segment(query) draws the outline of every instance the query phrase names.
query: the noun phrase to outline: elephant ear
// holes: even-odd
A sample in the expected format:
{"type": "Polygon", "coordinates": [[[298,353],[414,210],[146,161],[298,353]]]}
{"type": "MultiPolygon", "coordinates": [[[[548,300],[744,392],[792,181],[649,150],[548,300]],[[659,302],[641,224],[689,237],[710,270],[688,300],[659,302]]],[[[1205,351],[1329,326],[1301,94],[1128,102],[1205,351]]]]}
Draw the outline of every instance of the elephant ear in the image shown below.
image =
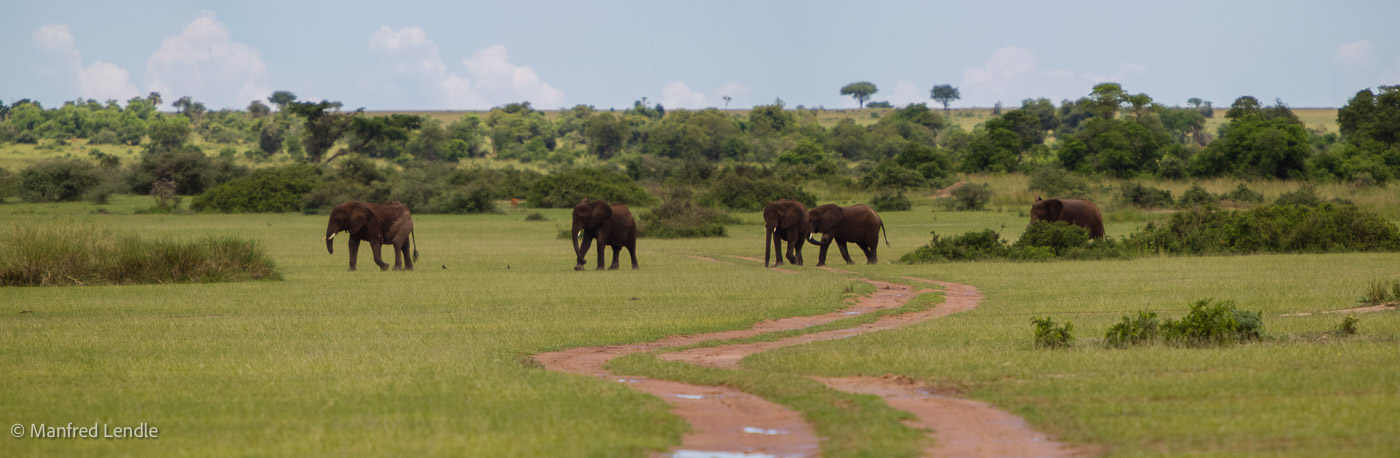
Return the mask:
{"type": "Polygon", "coordinates": [[[364,203],[360,202],[354,202],[349,209],[348,225],[346,229],[351,233],[358,233],[370,223],[374,219],[374,215],[364,203]]]}
{"type": "Polygon", "coordinates": [[[786,224],[783,226],[790,226],[796,224],[804,223],[807,217],[806,211],[799,204],[794,203],[791,205],[787,206],[786,211],[784,213],[783,220],[786,224]]]}
{"type": "Polygon", "coordinates": [[[588,220],[588,227],[593,228],[599,227],[612,216],[612,208],[604,200],[597,200],[592,202],[592,208],[588,220]]]}
{"type": "Polygon", "coordinates": [[[1059,199],[1052,199],[1045,202],[1048,211],[1047,213],[1050,221],[1059,221],[1063,208],[1063,202],[1059,199]]]}
{"type": "Polygon", "coordinates": [[[822,216],[821,226],[817,228],[817,231],[826,234],[832,234],[841,223],[844,213],[843,209],[834,205],[824,209],[822,216]]]}

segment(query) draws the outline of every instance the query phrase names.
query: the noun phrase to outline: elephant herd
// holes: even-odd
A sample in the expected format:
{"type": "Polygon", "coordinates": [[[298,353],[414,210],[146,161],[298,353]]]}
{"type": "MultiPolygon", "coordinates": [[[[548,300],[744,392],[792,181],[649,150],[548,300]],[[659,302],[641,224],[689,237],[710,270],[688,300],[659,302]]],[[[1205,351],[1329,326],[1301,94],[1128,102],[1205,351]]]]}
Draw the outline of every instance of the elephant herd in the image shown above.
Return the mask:
{"type": "MultiPolygon", "coordinates": [[[[845,207],[829,204],[807,209],[802,203],[790,200],[767,203],[763,211],[765,226],[765,267],[769,266],[772,253],[777,252],[776,266],[782,266],[784,258],[793,265],[803,265],[802,247],[805,242],[820,247],[817,266],[824,266],[830,243],[836,242],[843,259],[848,264],[854,263],[848,252],[847,243],[854,243],[864,254],[869,265],[878,262],[877,249],[884,224],[876,212],[862,203],[845,207]],[[781,245],[787,241],[786,253],[781,245]],[[813,234],[822,234],[820,241],[813,234]]],[[[395,260],[393,270],[411,270],[418,257],[410,210],[399,201],[382,204],[350,201],[335,207],[331,213],[325,236],[326,249],[333,254],[333,239],[341,230],[349,233],[349,271],[355,271],[360,241],[369,241],[375,262],[383,271],[390,267],[381,259],[380,248],[386,241],[393,247],[395,260]],[[410,240],[413,244],[412,257],[409,256],[410,240]]],[[[576,259],[575,270],[585,270],[587,252],[596,238],[597,244],[597,270],[603,270],[606,247],[612,247],[613,257],[609,270],[619,269],[621,249],[627,248],[633,269],[639,269],[636,253],[637,225],[626,205],[586,199],[575,206],[572,213],[572,241],[576,259]]],[[[1092,201],[1077,199],[1042,199],[1038,197],[1031,210],[1031,221],[1061,221],[1087,228],[1094,240],[1104,236],[1101,212],[1092,201]]]]}

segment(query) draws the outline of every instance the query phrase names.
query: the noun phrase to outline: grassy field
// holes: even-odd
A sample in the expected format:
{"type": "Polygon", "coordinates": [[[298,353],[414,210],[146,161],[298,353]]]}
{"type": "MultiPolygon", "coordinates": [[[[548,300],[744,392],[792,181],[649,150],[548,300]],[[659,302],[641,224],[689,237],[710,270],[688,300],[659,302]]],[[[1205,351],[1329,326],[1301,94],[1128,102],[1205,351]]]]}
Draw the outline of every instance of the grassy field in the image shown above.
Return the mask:
{"type": "MultiPolygon", "coordinates": [[[[552,222],[523,222],[524,212],[482,216],[416,215],[421,257],[418,272],[346,272],[346,254],[327,255],[321,240],[325,217],[296,215],[132,215],[151,199],[127,195],[101,207],[81,203],[0,205],[0,222],[71,220],[154,238],[195,239],[209,235],[235,235],[259,240],[269,251],[286,280],[217,284],[2,289],[0,298],[0,419],[12,424],[149,424],[161,429],[158,441],[4,439],[0,456],[97,454],[268,455],[640,455],[676,444],[686,425],[667,415],[665,403],[605,381],[548,372],[534,366],[525,355],[575,346],[645,341],[667,335],[741,328],[762,319],[836,310],[851,279],[805,267],[799,276],[771,271],[741,260],[725,266],[689,256],[758,255],[762,250],[760,215],[746,213],[725,239],[639,241],[641,271],[575,272],[568,242],[554,237],[568,222],[567,210],[542,211],[552,222]]],[[[882,265],[848,267],[869,278],[892,280],[908,275],[973,284],[988,296],[979,309],[906,329],[758,354],[744,362],[754,373],[692,374],[758,390],[799,374],[904,374],[959,390],[1025,416],[1040,428],[1073,442],[1101,444],[1113,455],[1201,452],[1210,454],[1383,455],[1400,448],[1400,353],[1400,312],[1359,315],[1361,335],[1339,339],[1325,334],[1342,320],[1338,314],[1283,318],[1282,313],[1350,307],[1371,279],[1400,279],[1400,254],[1291,255],[1145,259],[1103,262],[896,265],[887,262],[927,241],[931,230],[946,234],[1001,227],[1003,236],[1014,239],[1027,219],[1017,210],[961,213],[933,212],[921,205],[912,211],[884,213],[891,247],[881,247],[882,265]],[[1146,309],[1179,318],[1190,301],[1207,297],[1236,300],[1243,308],[1264,312],[1266,341],[1233,348],[1106,350],[1098,340],[1119,315],[1146,309]],[[1030,345],[1033,315],[1074,322],[1078,346],[1066,351],[1033,350],[1030,345]]],[[[1161,214],[1108,223],[1109,235],[1124,234],[1161,214]]],[[[829,454],[859,453],[862,441],[825,445],[829,454]]],[[[818,430],[836,420],[817,417],[818,430]]],[[[907,433],[871,428],[874,435],[907,433]]]]}

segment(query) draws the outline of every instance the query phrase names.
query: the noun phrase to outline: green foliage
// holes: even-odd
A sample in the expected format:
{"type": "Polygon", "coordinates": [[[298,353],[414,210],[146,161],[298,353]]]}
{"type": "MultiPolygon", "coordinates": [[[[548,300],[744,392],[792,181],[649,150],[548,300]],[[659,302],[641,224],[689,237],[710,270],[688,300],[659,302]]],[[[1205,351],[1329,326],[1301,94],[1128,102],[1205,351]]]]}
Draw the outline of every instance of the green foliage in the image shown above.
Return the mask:
{"type": "MultiPolygon", "coordinates": [[[[1090,239],[1089,229],[1065,222],[1035,221],[1028,225],[1026,230],[1014,245],[1010,245],[1014,252],[1024,253],[1021,257],[1028,259],[1035,259],[1038,253],[1042,253],[1048,250],[1049,254],[1056,257],[1071,257],[1072,250],[1084,248],[1089,245],[1090,239]]],[[[1102,246],[1111,245],[1111,242],[1098,244],[1102,246]]]]}
{"type": "Polygon", "coordinates": [[[1282,193],[1275,199],[1274,205],[1291,205],[1313,207],[1321,205],[1325,202],[1318,193],[1315,187],[1311,186],[1304,186],[1294,191],[1282,193]]]}
{"type": "Polygon", "coordinates": [[[482,185],[474,184],[463,187],[459,187],[445,192],[434,201],[434,205],[430,205],[423,208],[422,212],[427,213],[462,214],[496,214],[503,213],[492,199],[492,192],[482,185]]]}
{"type": "Polygon", "coordinates": [[[1202,207],[1179,211],[1165,224],[1152,222],[1127,238],[1126,243],[1138,250],[1188,255],[1217,254],[1242,254],[1262,252],[1286,253],[1303,252],[1400,251],[1400,231],[1396,225],[1373,213],[1360,210],[1353,206],[1323,203],[1315,207],[1291,205],[1266,205],[1243,211],[1233,211],[1202,207]]]}
{"type": "Polygon", "coordinates": [[[282,167],[263,169],[257,171],[246,177],[236,179],[214,187],[195,197],[191,204],[191,209],[197,211],[209,211],[225,213],[259,213],[292,212],[301,210],[304,196],[317,188],[320,183],[320,168],[307,164],[301,163],[282,167]]]}
{"type": "Polygon", "coordinates": [[[1358,326],[1360,320],[1353,316],[1346,316],[1341,323],[1338,324],[1337,328],[1333,330],[1333,334],[1337,336],[1350,336],[1358,334],[1359,331],[1358,326]]]}
{"type": "Polygon", "coordinates": [[[1066,322],[1062,325],[1058,326],[1049,316],[1042,318],[1033,318],[1032,321],[1035,327],[1034,336],[1034,343],[1037,348],[1055,349],[1062,348],[1068,348],[1072,346],[1074,339],[1071,333],[1073,328],[1072,323],[1066,322]]]}
{"type": "Polygon", "coordinates": [[[1045,198],[1087,198],[1090,191],[1090,184],[1086,179],[1062,169],[1051,167],[1045,167],[1031,173],[1028,189],[1033,192],[1040,191],[1045,198]]]}
{"type": "Polygon", "coordinates": [[[960,99],[960,92],[957,88],[947,84],[935,85],[931,90],[930,95],[931,98],[943,105],[945,112],[948,111],[949,103],[960,99]]]}
{"type": "Polygon", "coordinates": [[[1179,208],[1190,208],[1215,205],[1218,201],[1217,197],[1197,184],[1184,191],[1175,204],[1179,208]]]}
{"type": "Polygon", "coordinates": [[[48,159],[34,164],[24,169],[19,173],[20,183],[19,190],[24,200],[32,202],[44,202],[71,201],[80,199],[103,180],[102,172],[91,163],[76,159],[48,159]]]}
{"type": "Polygon", "coordinates": [[[947,208],[954,211],[961,211],[984,210],[986,206],[995,194],[989,184],[966,183],[951,191],[951,198],[947,199],[944,203],[947,208]]]}
{"type": "Polygon", "coordinates": [[[1210,299],[1202,299],[1192,304],[1190,312],[1180,320],[1167,319],[1161,326],[1163,340],[1171,344],[1196,347],[1226,345],[1261,339],[1262,323],[1260,312],[1238,310],[1234,302],[1229,300],[1212,303],[1210,299]]]}
{"type": "Polygon", "coordinates": [[[711,187],[700,195],[699,200],[702,205],[725,208],[738,211],[761,211],[767,202],[787,199],[801,202],[809,207],[816,206],[816,197],[811,193],[803,190],[800,185],[784,181],[772,176],[764,177],[748,176],[731,169],[718,180],[714,181],[711,187]]]}
{"type": "Polygon", "coordinates": [[[879,92],[875,84],[865,81],[860,81],[847,84],[840,89],[840,94],[846,96],[851,96],[857,100],[861,108],[864,108],[864,104],[874,93],[879,92]]]}
{"type": "Polygon", "coordinates": [[[912,202],[901,192],[892,192],[887,191],[876,194],[871,200],[870,205],[876,212],[896,211],[906,211],[912,209],[912,202]]]}
{"type": "Polygon", "coordinates": [[[883,190],[890,189],[898,191],[910,189],[928,187],[928,180],[920,173],[902,166],[895,161],[888,160],[882,162],[865,174],[860,180],[860,184],[863,188],[873,190],[883,190]]]}
{"type": "Polygon", "coordinates": [[[546,222],[551,220],[545,216],[540,212],[533,212],[525,215],[524,221],[531,222],[546,222]]]}
{"type": "Polygon", "coordinates": [[[236,238],[207,238],[191,242],[179,242],[168,240],[145,240],[129,235],[121,235],[91,226],[71,224],[12,224],[0,233],[0,286],[27,286],[114,285],[189,282],[218,282],[281,278],[272,261],[257,242],[236,238]]]}
{"type": "Polygon", "coordinates": [[[1221,195],[1221,199],[1244,203],[1262,203],[1264,200],[1264,196],[1258,192],[1249,189],[1245,184],[1241,183],[1237,188],[1221,195]]]}
{"type": "Polygon", "coordinates": [[[1105,344],[1110,347],[1120,348],[1131,346],[1149,344],[1153,342],[1158,338],[1160,325],[1155,312],[1139,311],[1136,317],[1122,316],[1120,322],[1110,327],[1105,337],[1105,344]]]}
{"type": "Polygon", "coordinates": [[[601,199],[611,203],[621,203],[629,205],[646,205],[656,201],[649,193],[625,174],[613,170],[598,168],[574,168],[564,170],[538,179],[527,193],[527,201],[530,206],[538,208],[571,208],[586,199],[601,199]]]}
{"type": "Polygon", "coordinates": [[[1367,289],[1359,302],[1365,305],[1372,306],[1400,303],[1400,280],[1391,282],[1387,284],[1385,281],[1376,280],[1369,283],[1367,289]]]}
{"type": "Polygon", "coordinates": [[[722,210],[697,205],[694,201],[690,190],[679,186],[667,192],[662,204],[641,215],[638,236],[656,238],[676,238],[727,237],[725,225],[739,223],[722,210]]]}
{"type": "Polygon", "coordinates": [[[995,230],[985,230],[968,232],[959,236],[949,237],[939,236],[935,231],[929,244],[919,247],[899,258],[901,263],[909,264],[983,260],[1005,258],[1010,249],[995,230]]]}

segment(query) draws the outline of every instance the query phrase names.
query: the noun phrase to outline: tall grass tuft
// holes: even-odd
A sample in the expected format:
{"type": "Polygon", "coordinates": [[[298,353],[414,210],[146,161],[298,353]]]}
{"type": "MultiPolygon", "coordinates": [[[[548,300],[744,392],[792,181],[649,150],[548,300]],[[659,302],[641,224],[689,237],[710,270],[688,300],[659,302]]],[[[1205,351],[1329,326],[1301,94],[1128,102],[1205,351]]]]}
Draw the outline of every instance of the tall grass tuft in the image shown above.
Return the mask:
{"type": "Polygon", "coordinates": [[[257,242],[235,238],[209,238],[188,242],[165,240],[144,240],[133,235],[119,234],[87,225],[67,223],[29,225],[11,224],[0,236],[0,286],[42,286],[111,285],[188,282],[223,282],[281,278],[273,262],[257,242]]]}

